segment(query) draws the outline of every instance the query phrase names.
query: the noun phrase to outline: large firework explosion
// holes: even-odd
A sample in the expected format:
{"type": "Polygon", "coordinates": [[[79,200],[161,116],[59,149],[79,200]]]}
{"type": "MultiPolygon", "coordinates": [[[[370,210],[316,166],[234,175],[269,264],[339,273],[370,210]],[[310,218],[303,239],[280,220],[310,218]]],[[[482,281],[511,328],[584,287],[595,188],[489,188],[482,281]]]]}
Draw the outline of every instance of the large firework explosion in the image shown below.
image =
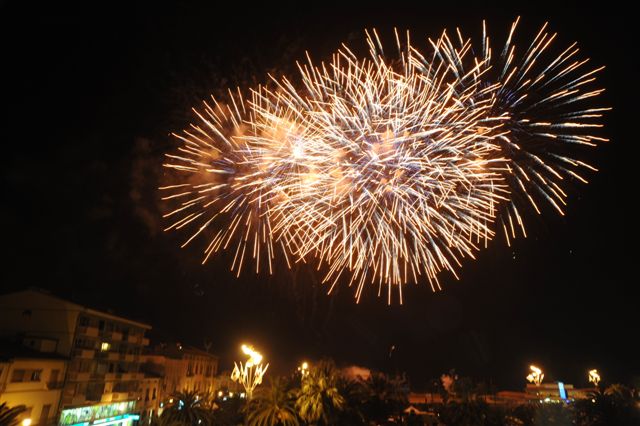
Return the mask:
{"type": "Polygon", "coordinates": [[[239,271],[250,256],[257,272],[264,262],[271,273],[276,250],[281,253],[290,268],[293,262],[315,262],[332,289],[346,274],[349,285],[355,285],[357,301],[368,283],[376,284],[379,296],[386,285],[389,304],[394,286],[402,303],[402,283],[418,282],[424,274],[434,290],[439,288],[438,273],[446,269],[455,275],[462,257],[470,257],[493,236],[496,215],[508,239],[518,225],[524,233],[521,198],[540,213],[536,200],[541,196],[560,211],[567,195],[559,185],[564,175],[584,180],[573,169],[591,166],[570,157],[572,144],[589,145],[603,139],[585,134],[604,109],[576,106],[602,91],[586,89],[596,71],[579,73],[585,62],[572,59],[578,51],[572,46],[547,62],[541,59],[554,37],[541,30],[523,56],[516,55],[512,40],[517,20],[498,59],[493,58],[486,31],[478,56],[458,30],[455,43],[445,32],[437,41],[430,40],[430,55],[423,54],[396,34],[398,56],[388,60],[375,31],[367,36],[370,56],[359,59],[346,45],[333,56],[332,62],[315,67],[310,59],[300,67],[300,82],[273,78],[274,89],[257,88],[246,101],[241,94],[230,96],[228,104],[205,104],[191,128],[175,135],[181,143],[177,153],[168,155],[164,166],[173,170],[175,183],[161,188],[172,208],[166,216],[174,219],[167,229],[189,229],[185,245],[202,233],[208,240],[204,260],[220,250],[234,250],[232,269],[239,271]]]}

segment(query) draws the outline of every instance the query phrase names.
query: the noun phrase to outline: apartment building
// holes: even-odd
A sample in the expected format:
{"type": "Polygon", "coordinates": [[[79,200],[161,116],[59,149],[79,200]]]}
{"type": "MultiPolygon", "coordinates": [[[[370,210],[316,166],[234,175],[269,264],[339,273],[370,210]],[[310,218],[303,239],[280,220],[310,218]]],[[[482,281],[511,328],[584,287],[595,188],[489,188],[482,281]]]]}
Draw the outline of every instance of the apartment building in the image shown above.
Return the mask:
{"type": "Polygon", "coordinates": [[[60,401],[67,362],[66,358],[51,352],[41,352],[24,346],[22,342],[13,340],[0,341],[0,403],[5,403],[11,407],[21,405],[26,405],[26,411],[21,416],[23,420],[29,420],[32,425],[47,426],[55,424],[57,420],[57,411],[60,401]]]}
{"type": "Polygon", "coordinates": [[[160,388],[163,401],[178,392],[193,391],[203,394],[212,394],[216,391],[215,380],[218,370],[219,357],[206,351],[190,346],[175,343],[160,345],[143,355],[142,369],[148,374],[162,377],[160,388]]]}
{"type": "Polygon", "coordinates": [[[45,340],[54,347],[52,352],[68,359],[65,379],[61,391],[60,403],[56,410],[60,415],[60,424],[66,425],[79,424],[91,425],[95,422],[105,426],[118,423],[127,426],[140,417],[136,406],[139,396],[140,383],[144,376],[139,370],[142,350],[149,343],[144,333],[150,329],[149,325],[67,301],[38,290],[25,290],[0,296],[0,337],[18,338],[37,351],[45,340]]]}

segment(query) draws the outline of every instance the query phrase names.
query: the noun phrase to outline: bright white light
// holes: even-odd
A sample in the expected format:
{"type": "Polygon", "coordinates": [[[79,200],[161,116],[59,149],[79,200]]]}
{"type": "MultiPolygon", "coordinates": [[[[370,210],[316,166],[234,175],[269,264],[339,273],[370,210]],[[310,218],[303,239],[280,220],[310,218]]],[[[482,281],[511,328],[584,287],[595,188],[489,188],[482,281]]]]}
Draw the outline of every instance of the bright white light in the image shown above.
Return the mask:
{"type": "Polygon", "coordinates": [[[299,159],[303,157],[304,155],[304,149],[300,143],[296,143],[293,148],[292,153],[294,158],[299,159]]]}

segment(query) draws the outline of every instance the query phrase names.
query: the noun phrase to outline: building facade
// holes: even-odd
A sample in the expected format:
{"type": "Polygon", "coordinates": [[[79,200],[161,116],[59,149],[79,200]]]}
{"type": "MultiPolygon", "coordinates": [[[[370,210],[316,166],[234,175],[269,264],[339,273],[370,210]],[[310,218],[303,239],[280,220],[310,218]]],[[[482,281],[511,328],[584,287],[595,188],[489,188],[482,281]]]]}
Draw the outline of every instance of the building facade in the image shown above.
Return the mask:
{"type": "Polygon", "coordinates": [[[176,343],[176,344],[161,345],[143,356],[142,370],[149,376],[161,377],[160,387],[161,401],[165,401],[176,393],[186,391],[213,395],[216,390],[216,383],[215,379],[218,371],[219,358],[215,355],[197,348],[176,343]]]}
{"type": "Polygon", "coordinates": [[[54,353],[45,353],[30,349],[24,346],[19,342],[0,342],[0,403],[5,403],[10,407],[25,405],[27,410],[21,415],[22,419],[29,419],[32,425],[47,426],[55,424],[57,419],[57,410],[61,399],[62,389],[67,363],[66,359],[54,353]]]}
{"type": "Polygon", "coordinates": [[[91,425],[95,421],[103,426],[119,423],[125,426],[137,420],[138,412],[136,406],[139,397],[140,383],[145,376],[140,371],[142,349],[149,343],[144,333],[150,329],[149,325],[73,303],[36,290],[26,290],[0,296],[0,337],[18,337],[35,350],[39,349],[45,341],[54,348],[53,352],[69,360],[62,386],[59,406],[55,407],[55,412],[60,413],[61,425],[81,424],[91,425]]]}
{"type": "Polygon", "coordinates": [[[163,405],[162,400],[161,385],[162,377],[151,374],[146,374],[140,382],[138,402],[137,408],[140,413],[141,422],[148,421],[155,416],[161,415],[163,405]]]}

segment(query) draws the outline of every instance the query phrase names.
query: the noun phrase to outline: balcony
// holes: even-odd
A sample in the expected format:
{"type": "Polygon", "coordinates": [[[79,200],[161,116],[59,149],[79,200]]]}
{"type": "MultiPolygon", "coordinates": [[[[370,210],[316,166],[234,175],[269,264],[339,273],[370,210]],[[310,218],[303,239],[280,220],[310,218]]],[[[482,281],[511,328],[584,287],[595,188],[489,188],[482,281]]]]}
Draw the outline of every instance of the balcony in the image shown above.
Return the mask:
{"type": "Polygon", "coordinates": [[[64,382],[62,381],[55,381],[51,382],[47,382],[47,389],[50,390],[62,389],[64,385],[64,382]]]}
{"type": "Polygon", "coordinates": [[[123,336],[121,332],[116,331],[100,330],[99,334],[101,338],[108,340],[111,342],[118,342],[122,341],[123,336]]]}
{"type": "Polygon", "coordinates": [[[96,337],[99,335],[99,331],[97,327],[93,326],[78,326],[77,331],[78,334],[91,337],[96,337]]]}
{"type": "Polygon", "coordinates": [[[112,392],[110,393],[104,393],[101,398],[101,402],[108,402],[125,401],[130,399],[130,396],[128,392],[112,392]]]}
{"type": "Polygon", "coordinates": [[[138,335],[129,335],[126,340],[126,342],[135,344],[139,344],[142,343],[142,337],[138,335]]]}
{"type": "Polygon", "coordinates": [[[91,349],[79,348],[73,350],[73,357],[84,359],[93,359],[95,355],[95,350],[91,349]]]}
{"type": "Polygon", "coordinates": [[[77,382],[86,382],[90,380],[90,373],[88,372],[69,372],[68,375],[70,381],[77,382]]]}
{"type": "Polygon", "coordinates": [[[136,357],[132,354],[128,354],[124,355],[121,355],[120,359],[127,362],[133,362],[135,358],[136,357]]]}
{"type": "Polygon", "coordinates": [[[73,406],[80,405],[84,405],[86,401],[86,399],[84,395],[76,395],[70,399],[70,405],[75,405],[73,406]]]}

